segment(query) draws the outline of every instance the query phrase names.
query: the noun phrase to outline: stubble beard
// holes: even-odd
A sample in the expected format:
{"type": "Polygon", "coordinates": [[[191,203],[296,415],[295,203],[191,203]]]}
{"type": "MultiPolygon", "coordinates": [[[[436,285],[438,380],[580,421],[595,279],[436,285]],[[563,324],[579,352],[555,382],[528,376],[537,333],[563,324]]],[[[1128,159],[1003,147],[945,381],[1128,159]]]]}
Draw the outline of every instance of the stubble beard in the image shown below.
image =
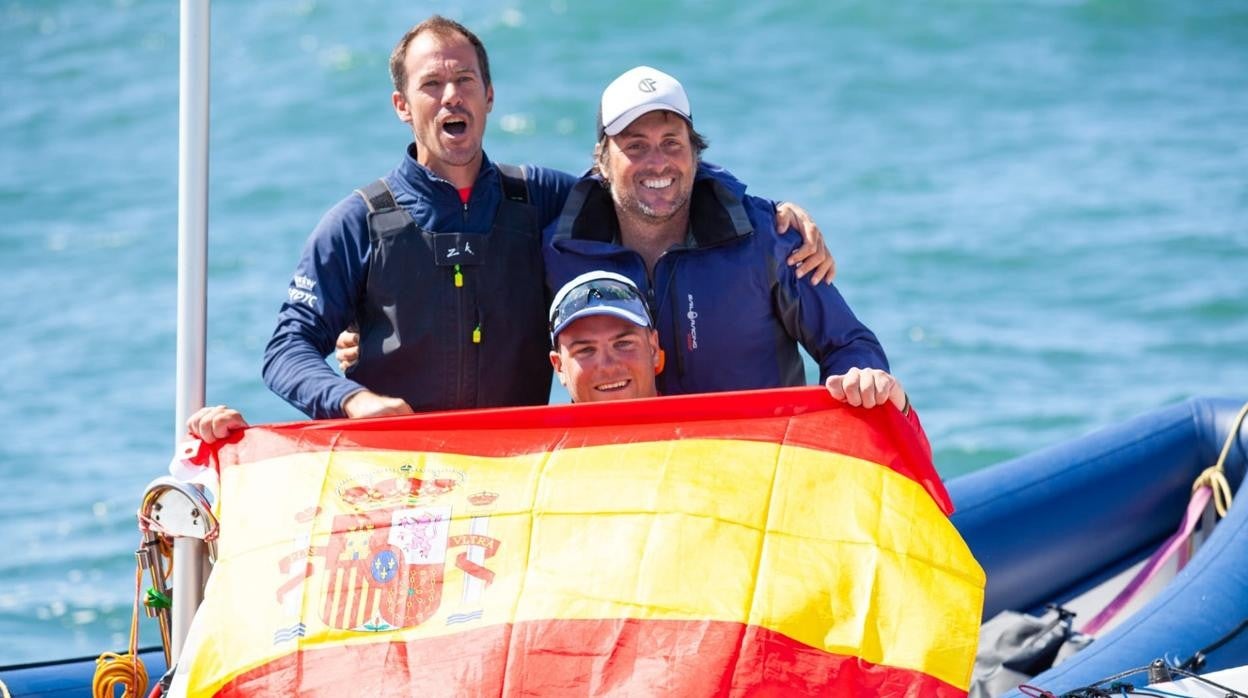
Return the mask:
{"type": "Polygon", "coordinates": [[[622,192],[620,188],[615,186],[610,186],[612,198],[618,213],[651,226],[661,225],[671,221],[687,211],[690,197],[690,193],[686,191],[677,199],[669,212],[662,213],[643,202],[640,198],[622,192]]]}
{"type": "Polygon", "coordinates": [[[457,146],[443,142],[441,129],[434,124],[430,129],[419,129],[413,124],[412,132],[418,151],[422,151],[428,155],[436,158],[437,162],[450,167],[463,167],[471,164],[481,157],[483,138],[479,136],[474,147],[466,144],[457,146]],[[427,133],[421,133],[422,130],[427,130],[427,133]]]}
{"type": "Polygon", "coordinates": [[[475,147],[467,146],[458,146],[460,147],[449,146],[439,141],[437,144],[437,150],[432,152],[436,153],[441,161],[448,165],[462,167],[470,164],[475,160],[479,158],[482,150],[479,141],[475,147]]]}

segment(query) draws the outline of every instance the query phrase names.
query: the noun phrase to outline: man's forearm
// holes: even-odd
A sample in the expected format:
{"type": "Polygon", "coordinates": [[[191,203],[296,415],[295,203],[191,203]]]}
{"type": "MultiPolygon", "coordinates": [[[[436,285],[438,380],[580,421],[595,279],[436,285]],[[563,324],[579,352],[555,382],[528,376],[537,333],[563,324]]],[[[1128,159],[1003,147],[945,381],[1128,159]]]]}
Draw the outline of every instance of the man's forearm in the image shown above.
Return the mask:
{"type": "Polygon", "coordinates": [[[311,418],[320,419],[346,417],[342,404],[346,398],[362,390],[363,386],[334,372],[315,348],[305,341],[300,341],[297,337],[278,333],[274,336],[266,350],[262,374],[265,384],[276,394],[311,418]]]}

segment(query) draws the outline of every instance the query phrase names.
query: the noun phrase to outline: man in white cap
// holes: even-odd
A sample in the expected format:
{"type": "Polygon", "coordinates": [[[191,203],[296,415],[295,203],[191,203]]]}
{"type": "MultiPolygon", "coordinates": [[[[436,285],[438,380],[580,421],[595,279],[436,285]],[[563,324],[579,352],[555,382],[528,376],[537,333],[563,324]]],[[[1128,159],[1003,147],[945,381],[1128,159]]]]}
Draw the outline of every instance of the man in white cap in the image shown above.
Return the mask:
{"type": "Polygon", "coordinates": [[[609,270],[630,278],[648,300],[668,365],[658,377],[658,391],[666,395],[803,385],[806,379],[799,344],[817,361],[821,379],[837,399],[867,407],[890,403],[911,416],[907,399],[897,380],[889,374],[887,357],[874,334],[858,321],[835,287],[801,284],[784,262],[794,245],[774,232],[775,209],[772,202],[745,194],[745,186],[725,170],[700,160],[707,141],[695,130],[689,98],[678,80],[659,70],[642,65],[619,76],[604,90],[600,105],[594,170],[575,185],[557,221],[546,229],[545,255],[548,285],[553,289],[588,270],[609,270]]]}

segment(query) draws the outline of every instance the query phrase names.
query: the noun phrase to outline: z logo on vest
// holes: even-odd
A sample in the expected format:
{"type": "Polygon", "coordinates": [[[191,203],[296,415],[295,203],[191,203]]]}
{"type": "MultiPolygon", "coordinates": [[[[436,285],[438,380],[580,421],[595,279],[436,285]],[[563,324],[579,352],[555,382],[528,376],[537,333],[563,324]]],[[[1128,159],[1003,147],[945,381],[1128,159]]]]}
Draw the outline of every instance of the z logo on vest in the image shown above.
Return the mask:
{"type": "Polygon", "coordinates": [[[438,266],[471,265],[480,265],[485,255],[485,246],[489,237],[480,234],[466,233],[442,233],[432,235],[432,239],[435,256],[435,261],[438,266]]]}

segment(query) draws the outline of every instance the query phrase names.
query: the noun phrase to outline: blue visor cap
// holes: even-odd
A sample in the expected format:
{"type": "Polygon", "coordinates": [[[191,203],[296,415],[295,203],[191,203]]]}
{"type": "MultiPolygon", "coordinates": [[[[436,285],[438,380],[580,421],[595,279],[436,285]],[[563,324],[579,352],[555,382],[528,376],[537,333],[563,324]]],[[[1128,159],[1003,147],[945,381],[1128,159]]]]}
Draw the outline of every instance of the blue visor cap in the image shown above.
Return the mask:
{"type": "Polygon", "coordinates": [[[653,327],[649,309],[640,291],[632,281],[623,275],[604,271],[593,271],[577,277],[563,286],[556,295],[550,309],[550,331],[552,343],[562,330],[575,320],[592,315],[615,315],[646,329],[653,327]]]}

